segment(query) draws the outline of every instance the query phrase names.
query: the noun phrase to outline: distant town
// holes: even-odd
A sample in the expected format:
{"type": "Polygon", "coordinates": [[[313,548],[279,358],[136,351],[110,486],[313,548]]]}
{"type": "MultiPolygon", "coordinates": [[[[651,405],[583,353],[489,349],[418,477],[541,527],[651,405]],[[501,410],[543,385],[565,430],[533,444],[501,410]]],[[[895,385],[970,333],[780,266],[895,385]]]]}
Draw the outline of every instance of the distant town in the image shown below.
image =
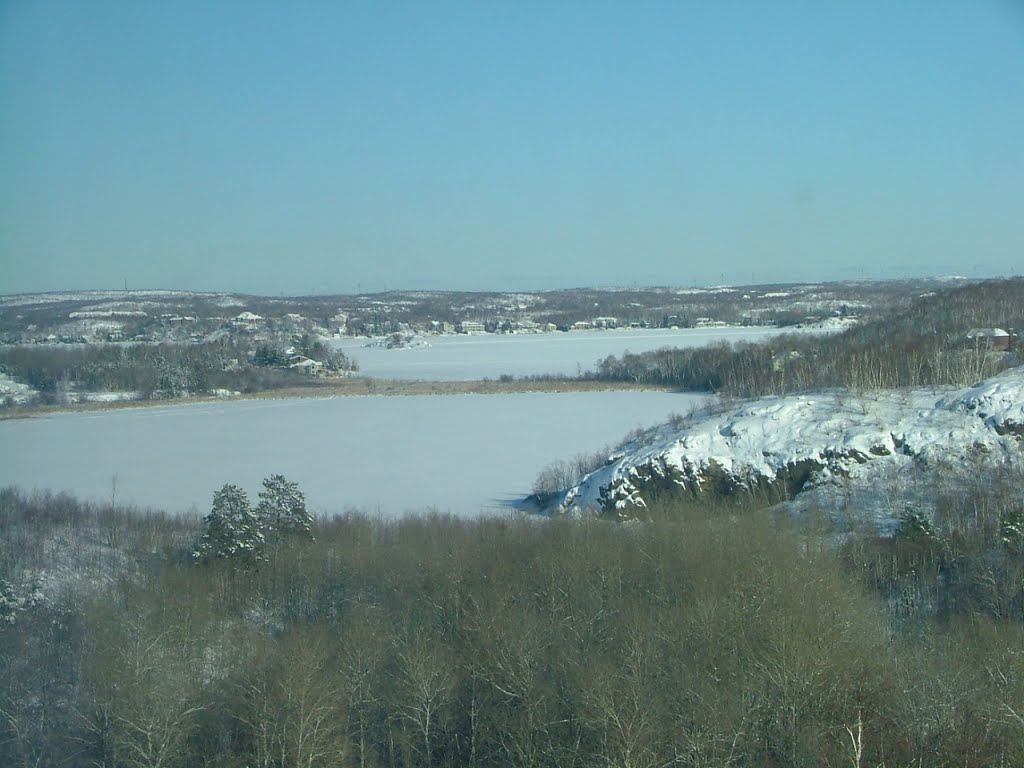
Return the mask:
{"type": "Polygon", "coordinates": [[[376,294],[288,297],[264,297],[239,294],[168,291],[97,291],[0,296],[0,344],[205,343],[229,336],[261,344],[310,333],[325,339],[349,336],[382,337],[401,335],[516,333],[650,328],[770,325],[791,326],[840,317],[856,317],[868,310],[915,298],[935,284],[949,285],[951,281],[928,280],[698,288],[579,289],[530,293],[396,292],[376,294]]]}
{"type": "MultiPolygon", "coordinates": [[[[615,333],[630,329],[741,327],[824,327],[835,331],[859,323],[966,280],[951,278],[879,282],[673,288],[593,288],[527,293],[488,293],[397,291],[375,294],[287,297],[149,290],[93,291],[0,296],[0,403],[5,409],[85,403],[107,403],[202,396],[231,396],[299,387],[353,386],[359,363],[334,341],[364,337],[367,345],[391,349],[428,344],[431,336],[457,334],[615,333]]],[[[635,372],[607,370],[604,379],[637,383],[644,378],[635,372]]]]}

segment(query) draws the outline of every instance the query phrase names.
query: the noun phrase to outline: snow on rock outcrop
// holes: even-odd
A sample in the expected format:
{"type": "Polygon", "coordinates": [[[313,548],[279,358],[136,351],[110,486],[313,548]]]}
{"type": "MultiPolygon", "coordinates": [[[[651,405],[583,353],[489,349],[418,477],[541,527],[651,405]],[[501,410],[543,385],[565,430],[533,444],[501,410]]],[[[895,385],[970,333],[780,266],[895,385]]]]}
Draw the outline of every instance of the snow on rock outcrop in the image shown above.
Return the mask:
{"type": "Polygon", "coordinates": [[[940,401],[939,406],[974,414],[985,420],[986,424],[1000,434],[1011,434],[1024,437],[1024,368],[1016,368],[976,384],[947,401],[940,401]]]}
{"type": "Polygon", "coordinates": [[[584,478],[562,498],[555,513],[574,515],[597,512],[641,515],[650,498],[665,491],[694,497],[762,492],[768,500],[790,499],[822,487],[877,485],[907,472],[951,467],[1001,466],[1020,461],[1024,426],[1024,368],[1018,368],[957,392],[907,391],[861,394],[832,392],[765,398],[734,406],[724,405],[679,422],[654,428],[621,448],[605,465],[584,478]]]}

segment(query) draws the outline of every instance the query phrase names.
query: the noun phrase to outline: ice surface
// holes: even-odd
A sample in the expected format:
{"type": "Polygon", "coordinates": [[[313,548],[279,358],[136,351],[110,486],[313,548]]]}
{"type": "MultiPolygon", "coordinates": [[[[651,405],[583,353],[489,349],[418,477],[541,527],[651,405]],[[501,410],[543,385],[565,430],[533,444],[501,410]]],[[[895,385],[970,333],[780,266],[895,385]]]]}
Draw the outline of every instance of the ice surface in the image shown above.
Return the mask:
{"type": "Polygon", "coordinates": [[[753,341],[764,340],[789,329],[757,327],[749,328],[653,329],[628,329],[542,333],[426,336],[427,346],[393,349],[366,345],[374,343],[367,338],[348,338],[331,343],[356,360],[363,375],[382,378],[440,380],[473,380],[485,378],[495,379],[504,374],[520,376],[549,374],[572,375],[594,369],[598,361],[612,355],[620,356],[626,351],[637,353],[667,347],[692,347],[724,342],[753,341]]]}
{"type": "Polygon", "coordinates": [[[334,512],[353,507],[390,516],[430,507],[461,515],[496,509],[527,494],[537,473],[549,463],[618,442],[630,430],[663,422],[671,412],[685,413],[701,397],[657,392],[593,392],[585,393],[382,397],[342,397],[329,399],[242,401],[69,414],[0,422],[0,486],[64,490],[101,501],[110,499],[112,478],[116,478],[117,500],[181,512],[194,506],[205,514],[215,489],[231,481],[255,494],[263,477],[280,472],[301,485],[313,510],[334,512]]]}

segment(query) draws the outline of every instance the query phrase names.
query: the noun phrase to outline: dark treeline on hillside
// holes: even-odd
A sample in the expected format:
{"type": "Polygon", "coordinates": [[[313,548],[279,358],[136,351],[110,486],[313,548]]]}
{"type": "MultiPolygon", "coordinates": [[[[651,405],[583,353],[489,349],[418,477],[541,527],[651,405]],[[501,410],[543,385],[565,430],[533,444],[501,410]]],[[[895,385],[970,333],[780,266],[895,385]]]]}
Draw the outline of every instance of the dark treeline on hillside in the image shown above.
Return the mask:
{"type": "Polygon", "coordinates": [[[967,334],[973,328],[998,327],[1019,332],[1024,326],[1024,278],[978,283],[922,297],[904,307],[899,307],[837,335],[785,335],[763,343],[742,343],[683,349],[667,348],[647,353],[612,356],[598,363],[594,376],[599,379],[629,381],[746,397],[830,388],[850,388],[858,390],[939,385],[966,386],[1014,363],[1015,357],[991,351],[984,340],[968,341],[967,334]]]}
{"type": "Polygon", "coordinates": [[[665,327],[690,327],[709,321],[741,325],[793,325],[839,314],[862,315],[873,308],[899,303],[945,282],[932,279],[889,281],[861,281],[815,284],[772,284],[708,288],[649,287],[587,288],[527,292],[389,291],[351,295],[269,296],[194,293],[117,291],[46,295],[6,301],[0,295],[0,341],[20,343],[52,333],[73,337],[82,331],[71,318],[72,313],[113,311],[131,314],[117,318],[126,339],[146,334],[164,340],[185,340],[195,331],[210,332],[244,309],[258,314],[271,325],[284,321],[289,314],[301,314],[303,321],[329,330],[345,323],[345,334],[378,336],[410,330],[433,332],[436,323],[480,322],[494,330],[525,319],[564,328],[600,317],[613,317],[618,326],[665,327]],[[168,333],[165,324],[173,316],[190,321],[176,328],[184,334],[168,333]]]}
{"type": "MultiPolygon", "coordinates": [[[[737,510],[663,509],[674,520],[627,527],[600,522],[427,518],[382,522],[351,515],[318,523],[312,540],[285,542],[255,570],[224,558],[197,563],[189,556],[201,533],[199,522],[7,490],[0,500],[0,764],[7,766],[595,766],[943,766],[1024,764],[1024,662],[1021,611],[994,611],[983,601],[930,601],[928,591],[944,588],[934,573],[953,532],[971,528],[978,504],[952,509],[946,530],[909,528],[889,543],[864,536],[838,552],[820,531],[737,510]],[[49,573],[37,596],[18,579],[42,569],[49,573]],[[79,579],[57,590],[62,565],[79,579]]],[[[996,525],[993,541],[975,551],[958,544],[956,558],[977,557],[1001,545],[996,525]]],[[[989,589],[979,570],[973,589],[989,589]]]]}
{"type": "MultiPolygon", "coordinates": [[[[43,404],[61,403],[70,392],[133,392],[141,399],[199,394],[221,389],[250,392],[311,383],[307,376],[283,369],[288,360],[280,354],[271,359],[260,358],[261,347],[248,342],[226,339],[196,344],[127,344],[0,346],[0,369],[26,383],[39,393],[43,404]]],[[[344,354],[307,335],[297,350],[315,356],[331,370],[348,370],[354,366],[344,354]]]]}
{"type": "Polygon", "coordinates": [[[41,393],[43,400],[57,402],[61,393],[74,389],[85,391],[136,391],[144,400],[161,391],[168,396],[208,390],[227,378],[223,374],[238,363],[238,354],[245,354],[233,344],[217,343],[198,345],[112,345],[40,346],[9,347],[0,350],[0,365],[41,393]]]}

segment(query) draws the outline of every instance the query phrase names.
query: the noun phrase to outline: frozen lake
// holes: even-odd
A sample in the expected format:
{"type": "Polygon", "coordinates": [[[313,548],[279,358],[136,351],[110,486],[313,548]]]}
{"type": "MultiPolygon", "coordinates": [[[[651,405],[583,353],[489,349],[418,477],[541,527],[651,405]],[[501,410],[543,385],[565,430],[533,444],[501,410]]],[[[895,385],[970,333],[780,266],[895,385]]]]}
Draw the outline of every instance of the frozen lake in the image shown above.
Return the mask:
{"type": "Polygon", "coordinates": [[[41,489],[64,490],[102,502],[110,499],[112,479],[116,478],[118,500],[175,511],[195,509],[205,515],[214,491],[228,481],[244,487],[254,499],[263,477],[280,472],[301,485],[312,510],[335,513],[352,508],[390,516],[430,508],[465,516],[502,509],[504,504],[527,495],[538,472],[549,463],[616,443],[632,429],[656,424],[707,399],[700,396],[655,392],[590,392],[586,393],[378,397],[344,397],[310,400],[258,400],[63,414],[0,422],[0,487],[14,484],[25,490],[41,489]]]}
{"type": "Polygon", "coordinates": [[[429,345],[398,349],[365,346],[371,341],[365,338],[349,338],[332,341],[332,345],[357,361],[363,375],[380,378],[436,380],[474,380],[486,378],[496,379],[505,373],[517,376],[552,374],[572,375],[593,369],[599,360],[628,351],[636,353],[667,347],[692,347],[724,342],[763,340],[783,332],[776,328],[756,327],[748,328],[657,329],[628,329],[519,334],[449,335],[420,337],[429,345]]]}

